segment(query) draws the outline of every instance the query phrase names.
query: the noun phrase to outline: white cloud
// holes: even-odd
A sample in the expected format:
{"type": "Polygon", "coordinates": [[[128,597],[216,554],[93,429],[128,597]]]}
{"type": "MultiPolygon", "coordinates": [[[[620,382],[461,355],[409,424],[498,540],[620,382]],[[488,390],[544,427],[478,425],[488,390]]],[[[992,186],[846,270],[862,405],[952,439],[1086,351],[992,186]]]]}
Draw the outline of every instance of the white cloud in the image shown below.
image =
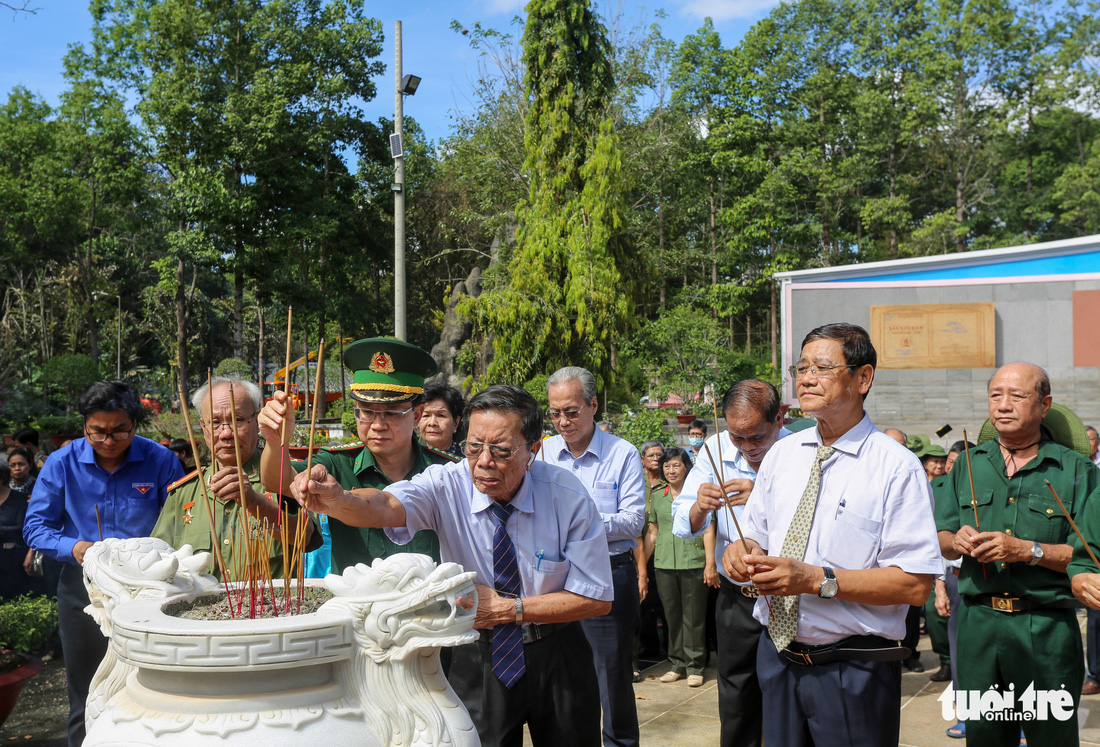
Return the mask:
{"type": "MultiPolygon", "coordinates": [[[[780,4],[780,0],[688,0],[682,4],[682,8],[685,13],[700,18],[711,17],[716,23],[736,19],[749,19],[763,16],[772,8],[780,4]]],[[[500,2],[503,0],[494,0],[500,2]]]]}

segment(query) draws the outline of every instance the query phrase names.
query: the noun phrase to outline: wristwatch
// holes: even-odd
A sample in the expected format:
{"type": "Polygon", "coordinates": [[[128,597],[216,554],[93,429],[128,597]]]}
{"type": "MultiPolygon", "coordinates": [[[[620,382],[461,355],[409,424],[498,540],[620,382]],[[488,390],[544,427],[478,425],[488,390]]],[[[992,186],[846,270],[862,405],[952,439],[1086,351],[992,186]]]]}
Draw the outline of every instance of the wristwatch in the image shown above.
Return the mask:
{"type": "Polygon", "coordinates": [[[522,598],[516,596],[515,603],[515,623],[523,623],[523,605],[522,598]]]}
{"type": "Polygon", "coordinates": [[[820,583],[819,596],[822,598],[831,598],[835,597],[839,590],[838,583],[834,573],[833,569],[827,567],[823,567],[825,579],[820,583]]]}
{"type": "Polygon", "coordinates": [[[1030,566],[1037,566],[1044,556],[1044,552],[1039,542],[1035,541],[1032,547],[1032,558],[1026,563],[1030,566]]]}

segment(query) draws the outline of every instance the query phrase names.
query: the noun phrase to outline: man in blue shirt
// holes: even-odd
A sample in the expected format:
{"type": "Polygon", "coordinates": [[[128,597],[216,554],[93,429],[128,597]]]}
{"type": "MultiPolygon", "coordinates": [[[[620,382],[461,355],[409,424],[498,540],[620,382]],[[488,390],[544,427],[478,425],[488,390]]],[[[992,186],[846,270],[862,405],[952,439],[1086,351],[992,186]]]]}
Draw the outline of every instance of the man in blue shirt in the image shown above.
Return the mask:
{"type": "Polygon", "coordinates": [[[673,533],[681,538],[703,535],[713,516],[718,518],[715,554],[721,578],[715,617],[718,641],[718,684],[722,747],[759,747],[762,743],[762,696],[756,672],[757,647],[764,627],[752,617],[757,593],[751,583],[733,581],[726,572],[722,560],[727,548],[741,537],[731,518],[731,512],[739,522],[754,485],[761,462],[775,443],[791,432],[783,428],[779,393],[771,383],[750,379],[737,382],[723,395],[722,408],[727,429],[712,436],[701,449],[702,457],[688,475],[679,495],[673,505],[673,533]],[[714,473],[714,464],[719,464],[720,475],[714,473]]]}
{"type": "Polygon", "coordinates": [[[544,443],[545,462],[561,467],[575,475],[588,490],[602,518],[607,540],[614,587],[614,601],[609,614],[583,621],[582,625],[593,650],[603,712],[604,745],[626,747],[638,744],[639,730],[633,685],[633,640],[639,617],[638,571],[633,550],[644,525],[646,496],[642,463],[637,449],[627,441],[598,429],[595,424],[597,402],[595,377],[583,367],[564,367],[548,378],[549,415],[559,434],[544,443]]]}
{"type": "Polygon", "coordinates": [[[499,385],[480,392],[467,403],[462,422],[469,423],[463,462],[432,466],[381,491],[368,488],[345,491],[323,465],[314,464],[311,474],[297,474],[290,486],[291,494],[312,511],[322,512],[351,526],[390,527],[386,533],[396,543],[407,543],[419,530],[430,529],[438,533],[441,558],[477,573],[477,606],[474,627],[482,631],[480,642],[454,648],[449,681],[469,711],[483,746],[522,746],[526,722],[534,745],[596,745],[600,743],[600,710],[592,652],[576,620],[606,613],[611,606],[611,577],[602,522],[582,484],[572,474],[535,459],[541,445],[542,413],[533,396],[516,386],[499,385]],[[510,641],[507,649],[495,645],[510,641]]]}
{"type": "Polygon", "coordinates": [[[69,747],[81,746],[85,736],[84,711],[91,680],[106,651],[107,642],[94,620],[83,609],[90,603],[80,567],[87,549],[104,537],[128,538],[148,536],[156,522],[170,484],[184,475],[178,457],[163,446],[135,434],[138,425],[145,419],[145,410],[135,389],[121,381],[100,381],[81,394],[79,410],[84,419],[84,436],[52,454],[39,476],[24,525],[24,537],[28,545],[63,563],[58,590],[60,636],[65,656],[69,703],[69,747]]]}

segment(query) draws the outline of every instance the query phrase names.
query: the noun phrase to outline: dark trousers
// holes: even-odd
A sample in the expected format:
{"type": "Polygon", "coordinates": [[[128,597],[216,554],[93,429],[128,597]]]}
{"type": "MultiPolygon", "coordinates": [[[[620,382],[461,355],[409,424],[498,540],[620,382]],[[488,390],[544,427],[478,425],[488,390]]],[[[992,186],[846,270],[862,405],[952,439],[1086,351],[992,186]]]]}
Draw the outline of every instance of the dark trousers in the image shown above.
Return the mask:
{"type": "Polygon", "coordinates": [[[905,636],[901,643],[902,646],[910,649],[912,659],[919,659],[918,648],[920,637],[920,616],[921,606],[908,606],[906,617],[906,629],[905,636]]]}
{"type": "Polygon", "coordinates": [[[80,566],[65,563],[61,571],[58,587],[59,627],[65,662],[69,705],[68,731],[70,747],[79,747],[85,739],[85,706],[91,681],[106,652],[108,643],[96,622],[83,610],[90,602],[80,566]]]}
{"type": "Polygon", "coordinates": [[[656,581],[667,615],[669,636],[668,657],[671,663],[671,670],[680,674],[703,675],[706,664],[706,621],[707,587],[703,580],[703,569],[658,569],[656,571],[656,581]]]}
{"type": "Polygon", "coordinates": [[[924,606],[926,623],[933,652],[937,655],[941,666],[950,666],[952,662],[950,654],[950,648],[948,634],[948,627],[949,617],[940,616],[935,607],[935,593],[934,588],[924,606]]]}
{"type": "Polygon", "coordinates": [[[758,648],[757,669],[763,695],[763,727],[765,744],[786,747],[833,747],[840,744],[849,747],[898,747],[900,731],[901,663],[841,661],[823,665],[802,666],[782,659],[770,639],[764,638],[758,648]]]}
{"type": "Polygon", "coordinates": [[[716,606],[715,621],[718,639],[717,675],[721,726],[721,747],[760,747],[762,730],[762,697],[756,670],[757,650],[764,628],[753,617],[754,599],[744,596],[740,587],[722,577],[716,606]]]}
{"type": "Polygon", "coordinates": [[[483,641],[453,648],[452,665],[448,678],[456,693],[468,710],[478,732],[483,747],[520,747],[523,742],[523,724],[528,724],[532,742],[536,747],[566,745],[597,747],[600,743],[600,715],[597,684],[590,648],[580,625],[573,623],[547,637],[524,645],[525,672],[511,689],[504,687],[492,672],[491,642],[483,641]]]}
{"type": "Polygon", "coordinates": [[[1100,685],[1100,611],[1089,608],[1087,612],[1086,653],[1087,669],[1086,673],[1087,679],[1100,685]]]}
{"type": "Polygon", "coordinates": [[[592,650],[599,687],[603,719],[604,746],[631,747],[639,743],[639,729],[633,684],[632,653],[633,636],[639,617],[639,600],[637,570],[632,553],[627,552],[611,558],[614,598],[611,610],[607,615],[583,620],[581,624],[592,650]]]}

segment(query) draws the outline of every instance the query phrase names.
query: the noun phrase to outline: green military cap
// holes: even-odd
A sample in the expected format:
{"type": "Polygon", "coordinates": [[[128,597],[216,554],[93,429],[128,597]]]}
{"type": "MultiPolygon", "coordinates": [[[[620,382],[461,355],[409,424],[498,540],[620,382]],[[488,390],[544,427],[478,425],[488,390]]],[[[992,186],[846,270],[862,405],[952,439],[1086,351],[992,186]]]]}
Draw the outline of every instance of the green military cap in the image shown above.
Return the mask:
{"type": "Polygon", "coordinates": [[[927,435],[921,434],[915,434],[907,437],[906,447],[916,455],[921,456],[930,444],[930,439],[927,435]]]}
{"type": "Polygon", "coordinates": [[[921,450],[914,452],[916,456],[923,459],[925,457],[947,458],[947,453],[943,447],[937,444],[926,444],[921,450]]]}
{"type": "Polygon", "coordinates": [[[368,338],[355,341],[345,349],[344,363],[353,373],[353,381],[350,388],[351,397],[362,402],[373,403],[398,403],[408,401],[423,393],[424,380],[438,372],[437,362],[425,351],[404,341],[392,338],[368,338]]]}

